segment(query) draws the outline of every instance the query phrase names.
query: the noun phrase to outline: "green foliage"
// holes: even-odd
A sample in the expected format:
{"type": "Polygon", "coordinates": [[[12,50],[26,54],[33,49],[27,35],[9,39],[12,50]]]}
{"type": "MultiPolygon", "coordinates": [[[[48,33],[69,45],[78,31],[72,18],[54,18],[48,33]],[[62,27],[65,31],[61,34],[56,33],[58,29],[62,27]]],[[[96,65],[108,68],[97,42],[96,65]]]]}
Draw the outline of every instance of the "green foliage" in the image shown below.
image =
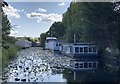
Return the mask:
{"type": "Polygon", "coordinates": [[[49,31],[46,32],[47,36],[57,37],[59,40],[65,33],[66,29],[62,22],[54,22],[51,26],[49,30],[49,31]]]}
{"type": "Polygon", "coordinates": [[[2,36],[3,40],[8,34],[9,36],[10,32],[11,25],[7,17],[8,16],[2,13],[2,36]]]}
{"type": "Polygon", "coordinates": [[[29,41],[33,41],[33,39],[29,37],[24,37],[25,39],[29,41]]]}
{"type": "Polygon", "coordinates": [[[2,62],[3,66],[7,64],[9,60],[9,54],[7,50],[3,48],[2,49],[2,62]]]}
{"type": "Polygon", "coordinates": [[[9,54],[9,59],[11,59],[15,58],[16,54],[18,50],[18,46],[17,48],[14,44],[10,43],[7,43],[9,46],[8,50],[9,54]]]}
{"type": "Polygon", "coordinates": [[[4,48],[2,48],[2,61],[3,67],[8,64],[9,61],[15,58],[16,58],[16,54],[18,50],[18,46],[17,48],[13,43],[5,43],[10,47],[6,49],[4,48]]]}
{"type": "Polygon", "coordinates": [[[15,58],[16,56],[17,50],[18,52],[18,47],[15,46],[15,42],[18,41],[13,37],[11,37],[9,36],[11,28],[11,24],[8,19],[7,16],[8,15],[5,15],[3,11],[2,12],[2,8],[1,10],[2,24],[2,61],[3,67],[7,65],[10,60],[15,58]]]}
{"type": "Polygon", "coordinates": [[[113,8],[113,4],[111,3],[103,3],[105,2],[98,3],[93,2],[95,3],[88,2],[90,3],[84,2],[85,3],[78,2],[76,3],[71,3],[71,4],[66,13],[64,13],[63,18],[63,23],[67,29],[66,28],[66,33],[65,33],[68,39],[66,40],[69,42],[73,42],[73,37],[74,33],[76,34],[77,38],[77,42],[90,42],[94,43],[100,47],[105,49],[107,47],[116,48],[117,46],[116,44],[118,43],[119,46],[119,36],[118,38],[120,28],[118,28],[120,23],[119,18],[120,18],[120,14],[114,11],[113,8]]]}
{"type": "Polygon", "coordinates": [[[40,38],[40,45],[41,47],[45,47],[45,45],[46,33],[41,33],[40,38]]]}

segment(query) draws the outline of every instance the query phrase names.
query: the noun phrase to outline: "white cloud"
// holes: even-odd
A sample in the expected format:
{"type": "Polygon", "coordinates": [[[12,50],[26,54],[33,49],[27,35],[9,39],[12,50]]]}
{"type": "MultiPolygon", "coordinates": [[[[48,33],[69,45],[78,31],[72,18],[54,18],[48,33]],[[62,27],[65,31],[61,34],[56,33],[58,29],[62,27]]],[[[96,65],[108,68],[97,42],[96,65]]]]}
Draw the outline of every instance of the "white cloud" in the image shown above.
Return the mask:
{"type": "Polygon", "coordinates": [[[59,3],[58,6],[64,6],[65,4],[65,2],[61,2],[63,3],[59,3]]]}
{"type": "Polygon", "coordinates": [[[22,26],[18,25],[13,25],[14,28],[20,28],[22,26]]]}
{"type": "Polygon", "coordinates": [[[48,10],[41,8],[39,8],[38,11],[41,12],[46,12],[48,10]]]}
{"type": "Polygon", "coordinates": [[[8,15],[8,17],[11,17],[20,18],[20,15],[17,13],[20,12],[25,11],[23,9],[21,10],[16,9],[10,5],[7,7],[8,6],[3,7],[3,10],[6,15],[8,15]]]}
{"type": "Polygon", "coordinates": [[[27,17],[33,19],[37,19],[37,22],[45,22],[49,21],[53,22],[57,21],[55,22],[62,21],[62,15],[51,13],[53,14],[46,14],[33,12],[31,13],[26,14],[27,17]]]}
{"type": "Polygon", "coordinates": [[[18,34],[18,31],[12,30],[10,30],[10,36],[16,36],[14,35],[18,34]]]}

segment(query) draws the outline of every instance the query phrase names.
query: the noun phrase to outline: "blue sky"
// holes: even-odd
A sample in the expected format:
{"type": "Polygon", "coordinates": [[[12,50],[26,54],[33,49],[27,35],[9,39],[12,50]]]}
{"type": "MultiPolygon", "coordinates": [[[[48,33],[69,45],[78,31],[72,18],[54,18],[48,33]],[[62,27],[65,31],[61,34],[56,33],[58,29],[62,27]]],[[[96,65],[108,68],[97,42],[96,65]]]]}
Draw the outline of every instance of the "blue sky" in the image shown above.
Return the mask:
{"type": "Polygon", "coordinates": [[[24,36],[39,37],[40,35],[40,33],[44,33],[44,32],[48,31],[48,30],[52,24],[53,22],[58,21],[62,21],[62,17],[63,13],[65,13],[70,4],[70,2],[8,2],[9,6],[10,7],[4,7],[3,9],[6,14],[7,14],[10,21],[13,26],[14,31],[11,31],[11,35],[14,36],[14,35],[17,36],[24,36]]]}

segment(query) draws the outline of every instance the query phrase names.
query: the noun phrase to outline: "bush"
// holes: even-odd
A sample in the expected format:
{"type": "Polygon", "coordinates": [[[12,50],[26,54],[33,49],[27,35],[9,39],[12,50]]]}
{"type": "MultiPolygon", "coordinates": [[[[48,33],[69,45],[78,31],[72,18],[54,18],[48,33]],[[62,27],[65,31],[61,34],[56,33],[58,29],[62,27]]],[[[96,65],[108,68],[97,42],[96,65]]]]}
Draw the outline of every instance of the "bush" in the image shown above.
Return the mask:
{"type": "Polygon", "coordinates": [[[4,68],[8,63],[8,62],[16,57],[16,54],[18,50],[18,48],[15,44],[11,43],[5,43],[10,47],[8,49],[2,48],[2,64],[4,68]]]}
{"type": "Polygon", "coordinates": [[[9,55],[9,60],[10,60],[16,57],[16,54],[18,50],[18,47],[14,45],[16,44],[8,43],[6,43],[9,45],[8,51],[9,55]]]}
{"type": "Polygon", "coordinates": [[[4,48],[2,48],[2,62],[3,66],[7,64],[9,60],[9,55],[8,51],[4,48]]]}

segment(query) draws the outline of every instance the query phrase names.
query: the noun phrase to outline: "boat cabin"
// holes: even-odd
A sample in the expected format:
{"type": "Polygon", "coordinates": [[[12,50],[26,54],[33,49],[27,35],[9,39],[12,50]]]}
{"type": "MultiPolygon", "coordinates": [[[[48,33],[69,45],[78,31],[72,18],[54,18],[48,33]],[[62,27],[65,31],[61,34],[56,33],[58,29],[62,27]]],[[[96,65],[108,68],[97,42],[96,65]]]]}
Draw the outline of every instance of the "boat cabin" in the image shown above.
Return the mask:
{"type": "Polygon", "coordinates": [[[46,38],[45,47],[46,49],[58,51],[61,49],[59,49],[60,47],[60,43],[58,42],[56,37],[48,37],[46,38]]]}
{"type": "Polygon", "coordinates": [[[75,58],[88,58],[95,57],[93,58],[97,57],[98,51],[97,47],[94,45],[90,43],[78,43],[74,44],[72,43],[68,43],[66,44],[62,44],[61,47],[62,48],[61,51],[62,53],[68,56],[75,58]]]}

